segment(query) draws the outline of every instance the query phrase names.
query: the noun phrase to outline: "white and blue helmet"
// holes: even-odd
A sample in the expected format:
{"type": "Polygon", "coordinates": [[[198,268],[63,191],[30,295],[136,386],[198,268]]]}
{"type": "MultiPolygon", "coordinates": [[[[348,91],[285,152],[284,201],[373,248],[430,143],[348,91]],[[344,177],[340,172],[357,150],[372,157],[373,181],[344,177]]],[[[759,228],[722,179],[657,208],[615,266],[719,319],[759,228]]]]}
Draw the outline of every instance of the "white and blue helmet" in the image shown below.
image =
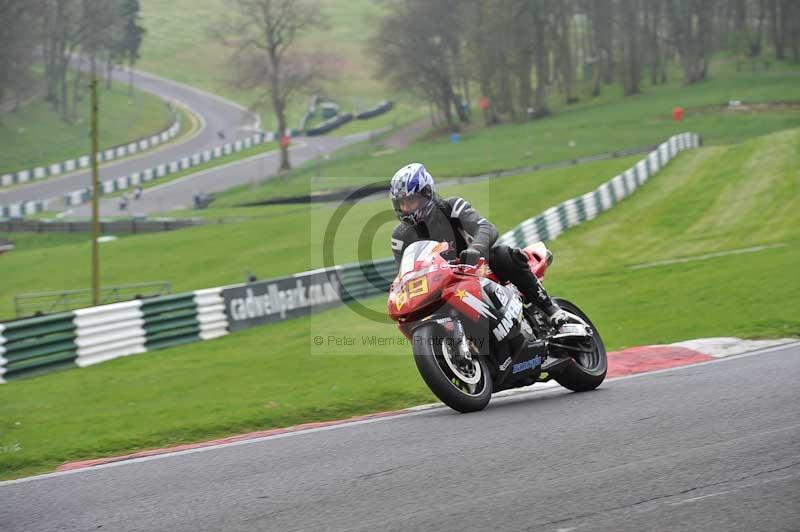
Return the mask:
{"type": "Polygon", "coordinates": [[[398,219],[402,222],[411,225],[415,225],[423,221],[433,211],[435,195],[435,184],[433,178],[421,163],[411,163],[399,169],[391,179],[389,194],[398,219]]]}

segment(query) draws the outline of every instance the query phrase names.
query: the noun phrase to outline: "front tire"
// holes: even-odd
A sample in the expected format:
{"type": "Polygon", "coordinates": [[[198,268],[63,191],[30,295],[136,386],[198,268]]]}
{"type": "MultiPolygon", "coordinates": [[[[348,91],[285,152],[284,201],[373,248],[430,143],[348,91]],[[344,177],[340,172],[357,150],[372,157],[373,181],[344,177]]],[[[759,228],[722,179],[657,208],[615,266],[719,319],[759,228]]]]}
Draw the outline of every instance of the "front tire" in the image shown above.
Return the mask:
{"type": "Polygon", "coordinates": [[[486,361],[481,357],[476,357],[471,361],[472,367],[467,366],[468,376],[454,364],[458,362],[452,354],[457,348],[448,346],[448,340],[439,327],[432,324],[415,329],[413,336],[413,352],[416,365],[423,379],[435,396],[452,409],[464,413],[482,410],[488,405],[493,389],[493,381],[486,361]]]}
{"type": "Polygon", "coordinates": [[[572,361],[563,371],[553,377],[558,383],[566,388],[576,392],[583,392],[593,390],[599,386],[605,378],[607,371],[607,356],[605,346],[599,333],[587,315],[580,310],[577,306],[567,300],[556,298],[556,302],[562,309],[579,317],[591,327],[593,334],[591,345],[586,344],[587,351],[578,356],[573,357],[572,361]]]}

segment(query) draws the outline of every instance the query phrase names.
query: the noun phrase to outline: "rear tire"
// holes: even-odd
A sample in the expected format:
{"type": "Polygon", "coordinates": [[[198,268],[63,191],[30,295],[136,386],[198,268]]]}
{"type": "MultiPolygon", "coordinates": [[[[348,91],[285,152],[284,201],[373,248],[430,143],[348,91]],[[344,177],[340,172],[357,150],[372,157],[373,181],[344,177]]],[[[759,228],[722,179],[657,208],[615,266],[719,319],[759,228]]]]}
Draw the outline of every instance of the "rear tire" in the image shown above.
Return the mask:
{"type": "Polygon", "coordinates": [[[449,407],[462,413],[479,411],[485,408],[489,403],[493,389],[493,381],[487,364],[483,358],[477,356],[473,362],[479,365],[480,378],[478,382],[470,386],[474,388],[471,392],[469,386],[452,371],[445,360],[447,347],[440,340],[446,337],[438,326],[431,324],[415,329],[413,336],[413,352],[416,365],[423,379],[434,394],[438,398],[449,407]]]}
{"type": "Polygon", "coordinates": [[[593,332],[593,352],[574,359],[563,372],[552,376],[561,386],[576,392],[583,392],[593,390],[599,386],[605,378],[607,371],[607,356],[605,346],[599,333],[594,325],[585,313],[572,303],[563,299],[555,298],[556,303],[564,310],[580,317],[590,326],[593,332]]]}

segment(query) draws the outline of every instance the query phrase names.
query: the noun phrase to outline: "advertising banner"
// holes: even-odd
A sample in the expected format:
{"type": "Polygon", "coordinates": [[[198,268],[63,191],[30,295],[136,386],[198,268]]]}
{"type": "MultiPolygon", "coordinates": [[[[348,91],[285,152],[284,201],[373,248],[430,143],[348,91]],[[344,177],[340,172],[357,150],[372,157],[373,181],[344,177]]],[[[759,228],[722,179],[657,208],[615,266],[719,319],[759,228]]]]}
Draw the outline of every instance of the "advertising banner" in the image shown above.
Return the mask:
{"type": "Polygon", "coordinates": [[[321,270],[284,278],[255,282],[224,289],[222,291],[230,332],[258,325],[274,322],[309,314],[309,312],[330,308],[341,304],[339,280],[335,272],[326,270],[321,270]]]}

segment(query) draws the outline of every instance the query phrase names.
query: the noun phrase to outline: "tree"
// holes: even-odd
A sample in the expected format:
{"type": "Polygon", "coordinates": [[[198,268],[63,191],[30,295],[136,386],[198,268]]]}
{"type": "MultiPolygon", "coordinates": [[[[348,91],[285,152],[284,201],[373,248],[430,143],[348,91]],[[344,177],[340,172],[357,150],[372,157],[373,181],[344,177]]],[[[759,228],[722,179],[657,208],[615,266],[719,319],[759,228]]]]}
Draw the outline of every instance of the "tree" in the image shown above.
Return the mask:
{"type": "Polygon", "coordinates": [[[550,77],[549,49],[547,45],[548,39],[548,28],[547,13],[551,11],[550,0],[536,0],[533,4],[532,26],[534,58],[536,75],[536,82],[534,109],[535,117],[549,116],[550,112],[546,102],[546,90],[550,77]]]}
{"type": "Polygon", "coordinates": [[[76,0],[46,0],[43,21],[46,97],[56,111],[60,113],[64,121],[68,120],[67,85],[67,78],[68,68],[73,52],[78,46],[85,27],[80,24],[81,14],[81,7],[76,0]]]}
{"type": "Polygon", "coordinates": [[[626,95],[638,94],[641,90],[640,86],[642,71],[642,44],[641,11],[640,0],[620,0],[619,15],[618,23],[619,27],[620,65],[620,71],[624,93],[626,95]]]}
{"type": "MultiPolygon", "coordinates": [[[[92,0],[81,0],[82,6],[78,41],[79,53],[75,59],[82,62],[87,56],[90,63],[90,73],[93,78],[97,72],[97,63],[101,56],[106,57],[107,71],[107,89],[111,86],[110,65],[112,61],[115,43],[122,28],[121,9],[121,0],[106,0],[99,2],[92,0]]],[[[83,70],[79,68],[74,71],[73,84],[73,102],[71,116],[75,116],[78,101],[82,100],[83,94],[81,82],[83,70]]]]}
{"type": "Polygon", "coordinates": [[[410,91],[421,96],[431,103],[443,116],[448,128],[452,131],[458,130],[455,115],[461,121],[467,122],[468,118],[455,89],[459,83],[458,73],[464,70],[460,66],[463,29],[462,4],[456,0],[408,0],[392,3],[390,13],[380,21],[378,30],[370,40],[370,49],[377,59],[378,75],[389,82],[395,88],[410,91]]]}
{"type": "Polygon", "coordinates": [[[667,9],[670,32],[671,44],[677,50],[684,73],[684,83],[690,84],[706,80],[711,53],[712,23],[712,16],[715,5],[715,0],[670,0],[667,4],[667,9]]]}
{"type": "Polygon", "coordinates": [[[667,79],[667,67],[666,52],[663,40],[663,22],[664,14],[662,1],[646,0],[643,7],[643,16],[644,20],[643,25],[643,36],[645,59],[645,64],[649,66],[650,78],[650,83],[654,85],[666,83],[667,79]]]}
{"type": "Polygon", "coordinates": [[[129,90],[132,94],[133,88],[133,67],[140,57],[140,49],[146,30],[140,26],[140,7],[139,0],[122,0],[120,8],[122,23],[122,32],[113,45],[112,54],[126,61],[129,69],[129,90]]]}
{"type": "Polygon", "coordinates": [[[793,53],[793,59],[796,61],[800,59],[800,4],[795,0],[769,0],[768,6],[770,31],[777,59],[784,60],[786,56],[786,47],[791,46],[793,53]]]}
{"type": "Polygon", "coordinates": [[[567,0],[561,0],[555,3],[554,18],[554,42],[556,43],[555,58],[559,76],[567,104],[575,103],[577,99],[574,94],[575,72],[575,65],[571,43],[572,31],[571,21],[574,15],[574,7],[571,1],[567,0]]]}
{"type": "MultiPolygon", "coordinates": [[[[262,92],[257,104],[262,104],[269,101],[276,116],[279,135],[285,135],[288,129],[286,110],[291,99],[302,91],[309,89],[312,81],[322,76],[321,59],[317,56],[300,53],[292,49],[298,37],[311,28],[322,24],[319,7],[304,0],[229,0],[233,16],[222,21],[218,28],[212,31],[212,36],[233,49],[231,60],[234,72],[232,85],[241,89],[256,89],[262,92]]],[[[290,170],[288,146],[281,143],[280,171],[290,170]]]]}
{"type": "Polygon", "coordinates": [[[14,104],[11,110],[16,110],[22,97],[28,90],[32,82],[31,75],[31,70],[34,60],[34,51],[38,35],[37,20],[41,6],[41,2],[34,0],[0,0],[0,106],[10,92],[14,94],[14,104]]]}
{"type": "Polygon", "coordinates": [[[74,118],[78,102],[81,100],[84,89],[81,68],[71,69],[88,58],[90,71],[95,74],[98,59],[102,57],[110,58],[116,35],[121,32],[121,0],[43,0],[42,32],[44,37],[42,49],[45,69],[45,81],[47,99],[66,122],[74,118]],[[72,79],[72,90],[70,94],[68,82],[70,71],[74,71],[72,79]],[[71,107],[69,99],[71,93],[72,99],[71,107]]]}

